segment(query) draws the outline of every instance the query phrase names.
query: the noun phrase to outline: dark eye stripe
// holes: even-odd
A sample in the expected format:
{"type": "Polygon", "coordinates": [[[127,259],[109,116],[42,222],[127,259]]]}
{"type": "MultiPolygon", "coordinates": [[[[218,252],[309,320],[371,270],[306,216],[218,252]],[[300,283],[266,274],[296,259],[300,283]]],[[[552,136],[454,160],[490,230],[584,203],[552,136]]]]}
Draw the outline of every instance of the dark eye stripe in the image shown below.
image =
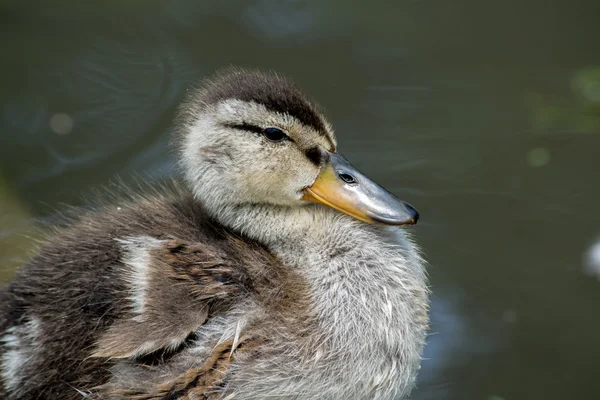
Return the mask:
{"type": "Polygon", "coordinates": [[[272,127],[264,128],[254,125],[246,123],[240,124],[225,124],[224,126],[231,128],[236,129],[247,131],[260,134],[264,136],[269,140],[273,142],[280,142],[286,140],[294,141],[290,137],[285,134],[281,129],[272,127]]]}
{"type": "Polygon", "coordinates": [[[315,165],[318,166],[321,164],[323,157],[322,151],[318,148],[314,147],[309,149],[305,152],[306,157],[315,165]]]}
{"type": "Polygon", "coordinates": [[[263,133],[264,129],[258,126],[252,125],[247,123],[243,123],[241,124],[225,124],[226,127],[235,129],[248,131],[261,134],[263,133]]]}

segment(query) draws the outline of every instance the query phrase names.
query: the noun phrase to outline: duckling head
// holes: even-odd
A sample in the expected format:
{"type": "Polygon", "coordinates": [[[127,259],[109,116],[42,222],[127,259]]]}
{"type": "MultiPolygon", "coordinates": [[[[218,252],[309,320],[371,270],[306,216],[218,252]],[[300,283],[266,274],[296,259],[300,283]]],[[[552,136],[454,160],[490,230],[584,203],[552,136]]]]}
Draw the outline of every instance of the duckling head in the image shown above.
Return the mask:
{"type": "Polygon", "coordinates": [[[229,69],[202,83],[200,87],[192,91],[180,109],[177,137],[185,177],[194,194],[211,212],[218,213],[222,207],[240,207],[257,205],[277,207],[301,207],[313,202],[324,204],[366,222],[399,225],[416,223],[419,215],[412,206],[398,199],[354,168],[347,160],[337,153],[337,143],[332,127],[313,102],[292,83],[281,75],[235,69],[229,69]]]}

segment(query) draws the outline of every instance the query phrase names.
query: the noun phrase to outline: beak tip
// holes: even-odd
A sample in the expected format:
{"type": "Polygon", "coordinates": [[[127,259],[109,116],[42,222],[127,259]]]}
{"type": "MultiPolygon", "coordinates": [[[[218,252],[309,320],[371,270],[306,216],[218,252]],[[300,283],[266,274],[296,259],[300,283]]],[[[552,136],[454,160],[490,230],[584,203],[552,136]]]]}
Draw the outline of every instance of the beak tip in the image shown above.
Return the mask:
{"type": "Polygon", "coordinates": [[[406,207],[408,212],[411,216],[412,217],[410,220],[409,224],[413,224],[413,225],[417,223],[420,217],[419,213],[418,212],[415,208],[408,204],[406,204],[406,207]]]}

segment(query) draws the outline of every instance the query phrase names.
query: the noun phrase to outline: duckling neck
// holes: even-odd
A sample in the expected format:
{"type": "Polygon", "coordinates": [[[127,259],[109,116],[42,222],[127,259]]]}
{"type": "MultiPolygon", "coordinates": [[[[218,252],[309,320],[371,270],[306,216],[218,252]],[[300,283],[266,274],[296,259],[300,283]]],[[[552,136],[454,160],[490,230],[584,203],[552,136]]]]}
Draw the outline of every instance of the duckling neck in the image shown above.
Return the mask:
{"type": "Polygon", "coordinates": [[[315,333],[314,348],[308,360],[321,364],[323,373],[327,373],[328,365],[345,366],[347,379],[355,381],[343,383],[355,387],[364,387],[368,398],[388,398],[407,393],[413,385],[420,362],[420,356],[424,343],[427,324],[427,292],[423,261],[404,229],[369,225],[353,219],[332,209],[317,205],[298,208],[249,207],[242,212],[231,213],[226,223],[231,228],[264,244],[286,264],[300,272],[308,283],[318,329],[315,333]]]}

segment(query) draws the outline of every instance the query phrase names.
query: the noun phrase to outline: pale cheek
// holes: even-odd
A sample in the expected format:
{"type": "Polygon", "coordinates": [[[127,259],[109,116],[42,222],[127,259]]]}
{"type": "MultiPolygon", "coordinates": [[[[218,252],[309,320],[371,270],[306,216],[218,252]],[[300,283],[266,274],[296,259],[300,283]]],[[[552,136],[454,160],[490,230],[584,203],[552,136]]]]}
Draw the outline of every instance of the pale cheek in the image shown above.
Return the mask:
{"type": "Polygon", "coordinates": [[[295,164],[286,169],[284,173],[285,189],[287,193],[295,197],[299,191],[311,185],[315,180],[319,172],[317,168],[303,159],[295,161],[295,164]]]}
{"type": "Polygon", "coordinates": [[[304,160],[297,157],[271,151],[264,151],[255,155],[263,158],[261,160],[256,159],[243,170],[242,174],[249,190],[253,191],[253,196],[257,198],[264,198],[270,201],[278,199],[283,202],[294,201],[298,199],[298,192],[312,183],[318,174],[318,170],[304,160]]]}

